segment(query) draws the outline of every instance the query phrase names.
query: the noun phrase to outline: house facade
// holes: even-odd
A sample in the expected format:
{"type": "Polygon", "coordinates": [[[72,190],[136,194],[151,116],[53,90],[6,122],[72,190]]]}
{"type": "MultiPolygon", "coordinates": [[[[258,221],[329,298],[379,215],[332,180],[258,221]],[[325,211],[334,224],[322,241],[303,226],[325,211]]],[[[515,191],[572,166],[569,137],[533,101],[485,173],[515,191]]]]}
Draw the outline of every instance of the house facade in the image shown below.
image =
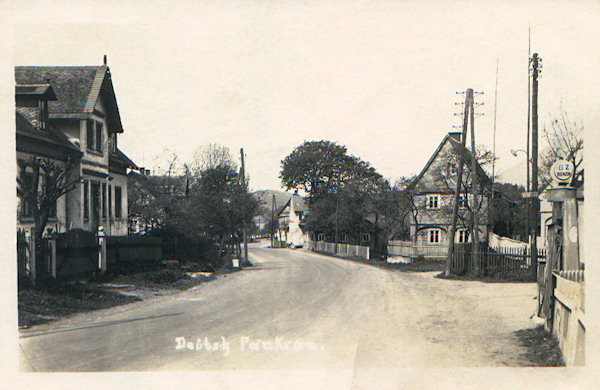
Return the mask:
{"type": "MultiPolygon", "coordinates": [[[[117,138],[123,131],[110,71],[106,63],[100,66],[65,67],[15,66],[17,131],[17,167],[20,161],[35,156],[66,162],[69,156],[72,176],[82,178],[75,188],[58,199],[55,214],[48,224],[58,233],[77,228],[95,232],[102,225],[107,235],[127,235],[127,170],[138,168],[117,146],[117,138]],[[30,92],[37,88],[37,93],[30,92]]],[[[18,228],[31,229],[33,221],[28,214],[27,203],[19,198],[18,228]]],[[[26,176],[26,171],[17,174],[26,176]]]]}
{"type": "MultiPolygon", "coordinates": [[[[413,195],[413,210],[410,222],[410,236],[416,254],[428,257],[443,257],[447,251],[453,215],[453,204],[455,195],[457,176],[457,164],[459,152],[462,148],[461,141],[462,134],[458,132],[451,132],[446,135],[423,169],[413,182],[409,188],[413,195]]],[[[467,155],[463,169],[463,182],[468,188],[467,193],[460,194],[459,201],[457,229],[455,236],[455,243],[471,242],[470,222],[474,203],[470,188],[472,181],[470,156],[470,152],[466,151],[467,155]]],[[[490,180],[481,167],[477,165],[477,174],[480,191],[477,210],[479,229],[479,241],[486,240],[488,228],[488,214],[489,192],[481,189],[489,188],[490,180]]]]}
{"type": "Polygon", "coordinates": [[[288,246],[297,247],[304,246],[308,240],[308,232],[304,231],[305,222],[308,211],[308,200],[305,198],[298,195],[294,194],[284,206],[278,216],[281,229],[281,240],[285,241],[288,246]]]}

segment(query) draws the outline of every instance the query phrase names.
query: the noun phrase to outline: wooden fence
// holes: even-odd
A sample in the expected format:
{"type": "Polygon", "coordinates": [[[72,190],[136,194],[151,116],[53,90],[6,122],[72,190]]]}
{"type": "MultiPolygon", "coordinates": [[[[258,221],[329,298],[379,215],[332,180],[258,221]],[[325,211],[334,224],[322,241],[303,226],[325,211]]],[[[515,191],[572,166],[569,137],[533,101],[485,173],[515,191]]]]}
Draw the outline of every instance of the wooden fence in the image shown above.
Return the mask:
{"type": "Polygon", "coordinates": [[[308,241],[308,249],[310,250],[332,254],[344,257],[355,257],[362,258],[368,260],[370,259],[370,248],[367,246],[352,245],[348,244],[338,243],[339,244],[329,242],[321,241],[308,241]]]}
{"type": "Polygon", "coordinates": [[[444,245],[416,245],[411,241],[389,240],[387,248],[388,256],[398,256],[414,258],[421,257],[431,260],[445,261],[447,257],[448,247],[444,245]]]}
{"type": "Polygon", "coordinates": [[[108,236],[106,239],[106,246],[107,266],[109,271],[126,271],[131,270],[146,269],[158,266],[162,259],[162,239],[158,237],[134,236],[108,236]]]}
{"type": "Polygon", "coordinates": [[[20,283],[28,281],[36,285],[48,278],[61,279],[91,275],[96,272],[117,271],[127,271],[159,265],[162,258],[161,249],[162,242],[160,238],[122,236],[105,237],[101,229],[97,234],[80,229],[75,229],[59,234],[50,234],[35,242],[32,234],[19,228],[17,232],[17,269],[20,283]]]}
{"type": "Polygon", "coordinates": [[[61,278],[89,274],[99,269],[99,252],[100,246],[97,238],[95,234],[81,229],[74,229],[55,236],[55,263],[53,263],[52,256],[52,238],[43,238],[41,244],[41,248],[48,251],[41,256],[48,269],[48,274],[56,278],[61,278]]]}
{"type": "MultiPolygon", "coordinates": [[[[531,280],[535,282],[538,264],[532,264],[531,259],[531,253],[527,249],[511,248],[494,248],[484,247],[478,252],[472,252],[470,243],[456,246],[452,256],[451,267],[451,272],[458,275],[471,274],[475,274],[479,273],[480,276],[496,277],[506,279],[531,280]]],[[[546,251],[543,249],[538,249],[538,259],[543,260],[546,256],[546,251]]]]}

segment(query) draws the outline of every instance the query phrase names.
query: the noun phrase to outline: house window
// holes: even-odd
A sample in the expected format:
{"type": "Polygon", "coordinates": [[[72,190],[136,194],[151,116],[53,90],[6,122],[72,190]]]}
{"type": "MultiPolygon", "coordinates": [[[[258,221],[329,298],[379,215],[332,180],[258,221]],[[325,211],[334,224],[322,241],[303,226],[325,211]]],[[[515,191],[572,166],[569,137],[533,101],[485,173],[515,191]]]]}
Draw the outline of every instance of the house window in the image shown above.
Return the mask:
{"type": "Polygon", "coordinates": [[[467,196],[463,194],[460,194],[458,204],[460,208],[466,208],[468,203],[467,198],[467,196]]]}
{"type": "Polygon", "coordinates": [[[110,185],[108,185],[108,214],[109,218],[112,218],[112,206],[113,208],[112,199],[112,186],[110,185]]]}
{"type": "Polygon", "coordinates": [[[84,219],[89,219],[89,181],[84,179],[83,184],[83,211],[84,219]]]}
{"type": "Polygon", "coordinates": [[[468,242],[468,236],[469,238],[468,230],[466,229],[462,229],[458,231],[458,242],[460,243],[464,243],[468,242]]]}
{"type": "Polygon", "coordinates": [[[457,170],[456,165],[454,162],[448,162],[448,172],[449,176],[452,176],[457,174],[457,170]]]}
{"type": "Polygon", "coordinates": [[[48,108],[47,101],[43,100],[40,100],[40,126],[42,130],[46,130],[47,129],[48,115],[48,108]]]}
{"type": "Polygon", "coordinates": [[[362,238],[363,242],[370,242],[371,236],[370,238],[370,233],[365,233],[362,238]]]}
{"type": "Polygon", "coordinates": [[[89,150],[93,150],[95,145],[94,140],[94,121],[90,119],[89,118],[86,122],[86,127],[87,140],[86,142],[88,151],[89,150]]]}
{"type": "Polygon", "coordinates": [[[107,213],[108,215],[106,208],[107,204],[107,200],[106,187],[107,189],[106,183],[102,183],[101,187],[102,189],[102,203],[101,201],[102,206],[102,210],[101,212],[103,216],[103,219],[107,220],[107,213]]]}
{"type": "Polygon", "coordinates": [[[340,233],[340,240],[338,241],[342,242],[346,242],[346,240],[347,238],[345,233],[340,233]]]}
{"type": "Polygon", "coordinates": [[[122,202],[121,200],[122,196],[121,191],[121,187],[117,186],[115,186],[115,217],[119,219],[122,217],[122,202]]]}
{"type": "Polygon", "coordinates": [[[317,236],[317,241],[322,241],[324,240],[324,236],[323,233],[318,233],[317,236]]]}
{"type": "Polygon", "coordinates": [[[96,144],[96,151],[101,152],[103,151],[103,134],[102,132],[103,128],[103,124],[100,122],[95,121],[96,127],[96,140],[95,138],[96,144]]]}
{"type": "Polygon", "coordinates": [[[428,243],[433,244],[439,243],[440,241],[440,229],[430,229],[428,232],[428,243]]]}
{"type": "MultiPolygon", "coordinates": [[[[33,173],[29,172],[22,172],[22,187],[25,191],[30,192],[33,184],[33,173]]],[[[33,215],[32,208],[29,202],[25,198],[21,198],[21,213],[23,217],[30,217],[33,215]]]]}
{"type": "Polygon", "coordinates": [[[427,208],[432,209],[439,209],[440,200],[440,196],[436,194],[437,195],[428,195],[427,198],[427,208]]]}

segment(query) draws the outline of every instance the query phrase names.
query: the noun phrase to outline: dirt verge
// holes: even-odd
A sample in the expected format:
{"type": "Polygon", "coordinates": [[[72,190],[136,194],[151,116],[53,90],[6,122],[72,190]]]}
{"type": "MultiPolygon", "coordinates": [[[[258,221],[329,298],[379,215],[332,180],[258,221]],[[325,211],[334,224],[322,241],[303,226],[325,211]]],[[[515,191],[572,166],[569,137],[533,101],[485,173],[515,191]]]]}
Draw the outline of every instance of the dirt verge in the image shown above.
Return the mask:
{"type": "Polygon", "coordinates": [[[44,288],[25,287],[20,289],[18,293],[18,324],[20,328],[27,328],[31,326],[56,320],[77,313],[123,305],[162,295],[174,294],[202,283],[214,280],[217,275],[240,271],[240,269],[222,268],[213,273],[193,272],[187,272],[177,269],[164,269],[125,275],[106,275],[93,281],[61,282],[54,282],[44,288]]]}
{"type": "Polygon", "coordinates": [[[524,355],[529,362],[531,366],[546,367],[552,367],[565,366],[560,348],[557,341],[550,333],[545,330],[543,325],[540,325],[535,328],[523,329],[514,332],[522,345],[526,347],[527,351],[524,355]]]}
{"type": "Polygon", "coordinates": [[[422,259],[416,259],[410,263],[389,263],[385,260],[366,260],[358,257],[342,256],[337,256],[326,252],[316,251],[310,251],[312,252],[331,257],[353,261],[360,262],[367,265],[375,266],[381,268],[406,272],[421,272],[440,271],[444,269],[445,264],[443,261],[439,261],[422,259]]]}

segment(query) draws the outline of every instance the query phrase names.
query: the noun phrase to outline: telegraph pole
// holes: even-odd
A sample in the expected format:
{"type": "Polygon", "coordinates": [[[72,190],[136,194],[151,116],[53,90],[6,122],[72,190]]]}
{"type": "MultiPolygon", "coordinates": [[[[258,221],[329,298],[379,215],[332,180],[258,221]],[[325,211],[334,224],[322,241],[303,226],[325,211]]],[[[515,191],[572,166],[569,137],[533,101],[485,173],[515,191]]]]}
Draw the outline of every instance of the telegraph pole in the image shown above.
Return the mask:
{"type": "Polygon", "coordinates": [[[538,53],[533,53],[532,64],[533,68],[532,83],[532,169],[532,187],[531,191],[535,196],[533,199],[532,216],[534,220],[531,227],[532,243],[531,241],[532,261],[532,266],[537,267],[537,239],[538,221],[539,209],[538,186],[538,78],[539,80],[541,69],[541,60],[538,56],[538,53]]]}
{"type": "Polygon", "coordinates": [[[494,224],[493,213],[494,186],[495,178],[495,163],[496,155],[495,157],[496,147],[496,125],[497,103],[498,72],[499,64],[499,59],[497,59],[496,76],[494,107],[493,137],[493,151],[492,170],[492,174],[491,193],[488,205],[488,225],[487,240],[489,244],[490,235],[493,231],[494,224]]]}
{"type": "MultiPolygon", "coordinates": [[[[527,172],[526,185],[527,185],[526,190],[528,193],[531,191],[530,184],[530,143],[531,109],[531,88],[530,71],[528,68],[528,93],[527,100],[528,98],[527,111],[527,136],[526,159],[527,157],[526,166],[526,174],[527,172]]],[[[529,195],[526,199],[526,232],[527,236],[528,244],[531,244],[531,236],[529,227],[530,223],[530,200],[529,195]]],[[[531,64],[530,35],[530,27],[529,29],[528,54],[529,61],[531,64]]]]}
{"type": "MultiPolygon", "coordinates": [[[[245,211],[245,204],[243,204],[243,217],[244,219],[242,223],[242,229],[244,245],[244,262],[247,263],[248,261],[248,254],[247,225],[245,219],[246,218],[245,211]]],[[[241,160],[241,183],[243,187],[244,195],[247,191],[247,185],[245,177],[245,164],[244,153],[243,148],[240,148],[241,160]]]]}
{"type": "Polygon", "coordinates": [[[472,97],[470,102],[471,108],[470,107],[471,146],[471,182],[473,198],[473,202],[471,215],[472,233],[472,255],[474,260],[475,270],[475,275],[479,276],[481,267],[480,266],[479,245],[479,241],[478,202],[479,195],[478,188],[478,178],[475,137],[474,124],[474,103],[472,97]]]}
{"type": "Polygon", "coordinates": [[[274,248],[275,236],[274,237],[275,231],[275,213],[276,205],[275,194],[272,194],[272,198],[271,223],[271,247],[274,248]]]}
{"type": "Polygon", "coordinates": [[[457,169],[457,174],[456,189],[454,199],[453,207],[452,224],[450,232],[448,248],[448,252],[445,270],[445,276],[449,276],[451,271],[451,264],[454,247],[454,243],[458,214],[458,205],[461,188],[464,161],[466,146],[466,140],[469,110],[471,110],[473,98],[473,90],[468,88],[465,93],[465,97],[463,117],[463,123],[461,141],[461,149],[459,155],[459,163],[457,169]]]}

